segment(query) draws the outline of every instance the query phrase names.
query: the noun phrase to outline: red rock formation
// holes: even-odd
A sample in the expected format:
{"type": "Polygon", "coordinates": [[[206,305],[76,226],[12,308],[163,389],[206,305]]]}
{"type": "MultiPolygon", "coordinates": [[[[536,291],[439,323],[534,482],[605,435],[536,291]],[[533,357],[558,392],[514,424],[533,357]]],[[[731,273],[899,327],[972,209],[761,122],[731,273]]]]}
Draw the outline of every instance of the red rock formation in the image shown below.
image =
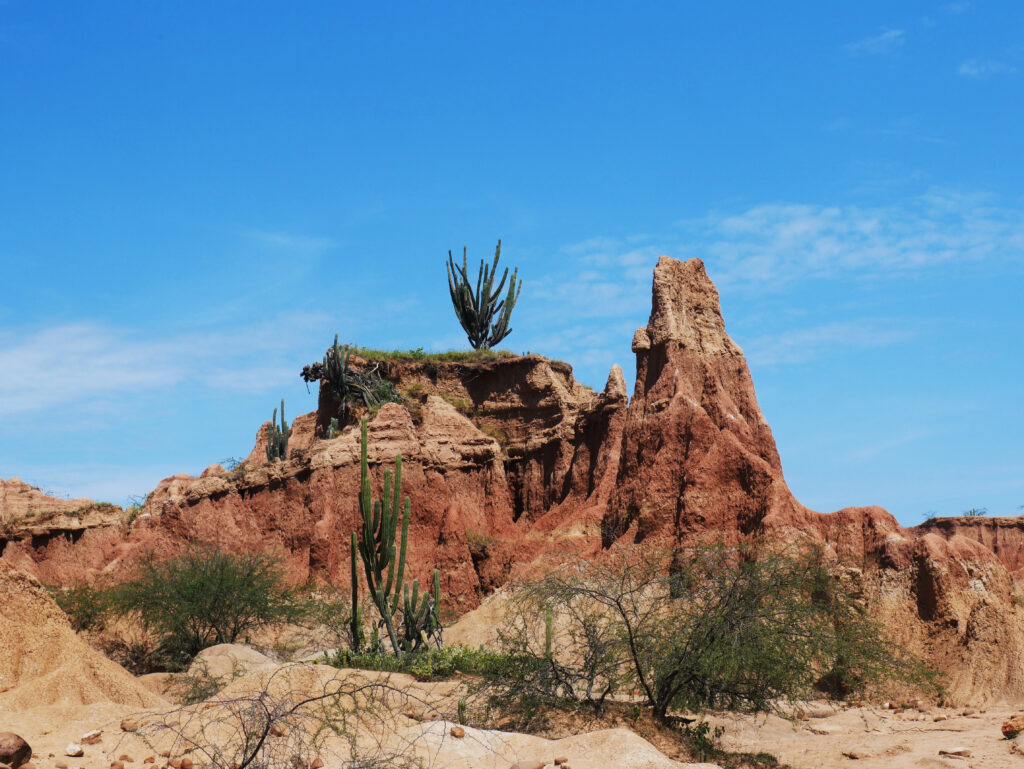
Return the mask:
{"type": "Polygon", "coordinates": [[[1024,516],[1008,517],[974,517],[963,516],[957,517],[931,519],[910,530],[921,535],[933,533],[948,539],[957,536],[961,536],[977,541],[993,552],[996,556],[1017,579],[1024,578],[1024,516]]]}
{"type": "MultiPolygon", "coordinates": [[[[443,590],[456,608],[467,608],[515,574],[527,573],[542,554],[570,549],[597,555],[603,547],[672,547],[706,536],[729,540],[758,536],[784,542],[808,538],[826,546],[898,638],[950,673],[950,691],[956,698],[980,701],[1024,693],[1024,620],[1015,600],[1012,574],[1024,564],[1020,523],[953,519],[906,530],[882,507],[850,508],[823,515],[800,505],[786,485],[774,439],[758,404],[744,354],[726,333],[716,290],[699,260],[679,261],[663,257],[655,268],[651,321],[634,335],[638,379],[630,402],[620,369],[614,367],[602,394],[576,383],[568,366],[539,356],[501,357],[481,362],[431,361],[375,363],[410,399],[408,408],[389,403],[370,422],[370,455],[379,494],[380,471],[400,450],[404,460],[404,491],[411,497],[410,570],[422,579],[435,564],[444,574],[443,590]]],[[[93,572],[157,546],[167,552],[187,541],[209,541],[234,549],[273,548],[284,553],[294,578],[346,579],[350,534],[357,524],[358,436],[353,425],[332,441],[321,438],[336,406],[322,390],[318,413],[296,417],[286,462],[265,461],[266,425],[245,465],[229,473],[214,465],[197,478],[180,475],[165,479],[150,496],[128,539],[82,538],[89,547],[20,544],[22,557],[40,574],[58,557],[93,572]]]]}

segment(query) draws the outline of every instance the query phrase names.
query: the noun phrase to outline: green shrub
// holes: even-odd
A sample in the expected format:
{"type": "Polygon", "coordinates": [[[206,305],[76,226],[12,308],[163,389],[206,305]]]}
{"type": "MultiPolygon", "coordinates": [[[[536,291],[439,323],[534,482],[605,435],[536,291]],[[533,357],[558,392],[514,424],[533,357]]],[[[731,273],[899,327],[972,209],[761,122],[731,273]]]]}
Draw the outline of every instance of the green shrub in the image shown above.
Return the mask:
{"type": "Polygon", "coordinates": [[[427,648],[408,653],[400,658],[390,653],[368,652],[357,653],[347,649],[341,649],[326,661],[334,667],[406,673],[422,681],[432,681],[446,679],[458,674],[496,678],[506,677],[517,662],[508,655],[501,652],[482,649],[473,649],[463,646],[448,646],[441,648],[427,648]]]}
{"type": "Polygon", "coordinates": [[[51,594],[57,604],[68,617],[72,627],[76,631],[100,630],[110,609],[110,597],[107,591],[82,582],[74,586],[62,588],[56,587],[49,588],[51,594]]]}
{"type": "Polygon", "coordinates": [[[110,610],[119,615],[136,617],[159,643],[160,652],[169,669],[182,669],[203,649],[217,644],[234,642],[260,627],[294,620],[301,614],[301,608],[294,593],[286,585],[283,571],[272,556],[257,553],[236,555],[208,547],[191,547],[180,555],[163,561],[143,559],[133,579],[108,591],[110,610]]]}
{"type": "Polygon", "coordinates": [[[616,694],[639,694],[658,720],[666,720],[670,711],[701,712],[713,709],[759,712],[777,710],[788,701],[811,696],[823,686],[843,695],[893,679],[933,688],[934,682],[922,665],[905,654],[865,612],[848,587],[828,572],[821,549],[811,547],[780,553],[761,547],[701,546],[669,558],[601,564],[580,561],[573,567],[521,588],[500,635],[504,651],[519,663],[509,669],[511,677],[493,681],[496,702],[532,702],[545,699],[589,702],[599,712],[606,698],[616,694]],[[537,619],[550,611],[555,616],[554,632],[537,619]]]}

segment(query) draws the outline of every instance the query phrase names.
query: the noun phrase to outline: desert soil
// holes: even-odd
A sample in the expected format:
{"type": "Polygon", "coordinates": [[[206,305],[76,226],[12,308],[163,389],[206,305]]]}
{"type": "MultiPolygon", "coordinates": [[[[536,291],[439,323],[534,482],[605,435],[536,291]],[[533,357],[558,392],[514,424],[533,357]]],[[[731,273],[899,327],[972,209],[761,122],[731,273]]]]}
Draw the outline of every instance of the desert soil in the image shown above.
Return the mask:
{"type": "Polygon", "coordinates": [[[813,717],[795,723],[778,717],[744,718],[733,717],[711,719],[713,723],[727,728],[722,745],[731,751],[768,752],[795,769],[995,769],[1024,767],[1024,736],[1014,740],[1004,740],[999,727],[1015,710],[1007,708],[997,708],[965,716],[961,710],[933,708],[924,713],[908,711],[898,715],[884,708],[862,707],[842,710],[826,715],[832,709],[823,708],[813,717]],[[967,756],[947,755],[962,750],[966,748],[967,756]]]}

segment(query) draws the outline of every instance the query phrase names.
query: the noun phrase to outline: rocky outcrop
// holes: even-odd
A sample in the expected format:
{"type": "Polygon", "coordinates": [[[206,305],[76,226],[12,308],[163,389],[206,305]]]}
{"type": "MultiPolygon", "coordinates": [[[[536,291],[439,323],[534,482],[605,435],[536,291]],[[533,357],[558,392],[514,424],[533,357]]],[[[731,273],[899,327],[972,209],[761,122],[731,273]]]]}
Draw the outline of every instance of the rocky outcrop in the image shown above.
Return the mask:
{"type": "Polygon", "coordinates": [[[5,481],[0,478],[0,559],[36,574],[35,562],[40,561],[53,561],[53,568],[65,579],[75,569],[58,554],[75,550],[74,545],[86,537],[91,540],[109,538],[118,539],[122,538],[126,515],[120,507],[87,499],[66,500],[47,495],[38,489],[15,478],[5,481]]]}
{"type": "MultiPolygon", "coordinates": [[[[352,366],[373,366],[406,396],[405,405],[387,404],[370,420],[370,464],[380,494],[381,471],[400,451],[404,459],[403,488],[413,501],[409,560],[411,575],[424,579],[430,567],[439,566],[448,603],[457,610],[473,607],[483,595],[517,575],[535,574],[542,555],[571,550],[595,557],[613,547],[675,548],[707,536],[728,541],[757,538],[786,543],[808,539],[822,546],[898,638],[950,673],[951,697],[979,701],[1024,694],[1024,619],[1015,599],[1013,573],[1024,567],[1023,527],[1014,519],[932,521],[907,531],[881,507],[856,507],[824,515],[800,505],[787,486],[772,433],[759,407],[744,353],[727,335],[717,293],[700,260],[678,261],[664,256],[655,267],[650,321],[633,336],[637,378],[631,401],[620,369],[614,367],[601,394],[576,383],[569,365],[537,356],[501,356],[463,360],[350,360],[352,366]]],[[[265,425],[247,461],[230,471],[212,465],[198,478],[180,474],[162,481],[125,537],[90,536],[61,550],[20,545],[25,569],[55,575],[53,562],[75,562],[80,573],[95,573],[152,550],[168,552],[196,540],[238,550],[273,549],[283,554],[293,579],[347,580],[350,536],[357,523],[358,431],[351,423],[330,441],[323,434],[338,406],[322,388],[317,412],[295,418],[286,461],[268,463],[265,425]]]]}
{"type": "Polygon", "coordinates": [[[992,552],[1018,580],[1024,577],[1024,516],[1006,517],[977,517],[962,516],[956,517],[931,519],[910,530],[921,535],[932,533],[948,539],[958,536],[974,540],[992,552]]]}

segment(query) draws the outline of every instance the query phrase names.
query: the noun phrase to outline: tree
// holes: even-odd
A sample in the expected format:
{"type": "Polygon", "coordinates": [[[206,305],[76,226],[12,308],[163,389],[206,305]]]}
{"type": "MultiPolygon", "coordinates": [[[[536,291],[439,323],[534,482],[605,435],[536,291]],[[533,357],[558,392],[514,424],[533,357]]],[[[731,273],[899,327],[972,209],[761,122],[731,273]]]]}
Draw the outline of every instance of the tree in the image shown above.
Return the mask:
{"type": "Polygon", "coordinates": [[[987,515],[987,508],[971,508],[963,512],[963,515],[969,517],[981,517],[987,515]]]}
{"type": "Polygon", "coordinates": [[[505,650],[517,663],[503,681],[497,681],[499,697],[507,701],[517,696],[536,703],[538,697],[589,702],[599,711],[606,698],[616,693],[638,693],[659,720],[668,720],[670,710],[699,712],[710,709],[771,711],[786,701],[807,697],[817,690],[845,694],[891,678],[925,683],[920,667],[891,642],[853,597],[853,590],[828,572],[820,549],[811,547],[779,552],[753,546],[728,547],[702,545],[661,558],[641,557],[596,563],[580,561],[524,588],[501,636],[505,650]],[[537,620],[545,606],[555,613],[554,632],[542,628],[537,620]]]}
{"type": "Polygon", "coordinates": [[[522,281],[517,281],[518,268],[514,268],[506,297],[499,301],[508,277],[507,266],[496,289],[492,289],[500,257],[501,243],[499,238],[492,264],[489,268],[481,259],[475,291],[471,287],[465,246],[462,266],[456,266],[450,250],[447,271],[451,298],[456,314],[474,349],[492,349],[512,332],[509,326],[510,316],[520,292],[522,281]]]}
{"type": "Polygon", "coordinates": [[[194,546],[177,556],[163,561],[147,559],[141,562],[135,579],[111,589],[110,600],[113,612],[123,615],[136,615],[149,632],[157,637],[161,655],[170,669],[187,667],[192,658],[205,648],[222,643],[232,643],[263,626],[294,620],[303,611],[295,594],[286,586],[284,573],[273,556],[261,553],[229,554],[212,547],[194,546]]]}

